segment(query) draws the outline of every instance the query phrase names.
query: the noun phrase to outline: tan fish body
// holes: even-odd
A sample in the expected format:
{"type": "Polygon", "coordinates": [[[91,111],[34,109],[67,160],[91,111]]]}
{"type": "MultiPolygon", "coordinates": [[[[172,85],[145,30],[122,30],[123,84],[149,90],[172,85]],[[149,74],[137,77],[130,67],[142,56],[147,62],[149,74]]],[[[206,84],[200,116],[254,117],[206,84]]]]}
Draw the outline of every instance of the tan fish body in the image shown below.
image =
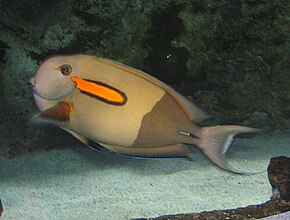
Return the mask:
{"type": "Polygon", "coordinates": [[[114,152],[129,155],[143,157],[177,157],[192,158],[185,144],[193,144],[197,146],[216,164],[221,168],[228,171],[239,173],[237,170],[231,169],[225,161],[224,156],[228,149],[235,134],[249,132],[257,132],[257,129],[241,126],[218,126],[201,128],[194,124],[210,117],[207,113],[191,103],[184,97],[167,85],[155,78],[143,72],[113,61],[83,54],[67,56],[55,56],[44,61],[40,66],[36,74],[30,81],[36,103],[41,112],[34,116],[31,121],[53,123],[64,129],[86,144],[93,141],[114,152]]]}

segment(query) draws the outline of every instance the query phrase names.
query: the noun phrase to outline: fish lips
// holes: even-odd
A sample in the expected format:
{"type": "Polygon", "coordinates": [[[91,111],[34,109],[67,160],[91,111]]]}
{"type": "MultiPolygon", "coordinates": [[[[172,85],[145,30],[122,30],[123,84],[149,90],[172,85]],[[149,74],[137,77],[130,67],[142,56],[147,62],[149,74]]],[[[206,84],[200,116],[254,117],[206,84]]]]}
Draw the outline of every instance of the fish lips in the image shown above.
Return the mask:
{"type": "Polygon", "coordinates": [[[29,83],[28,81],[28,84],[34,96],[35,95],[36,95],[46,100],[57,100],[62,99],[66,97],[72,93],[75,89],[76,88],[76,84],[75,83],[67,82],[63,84],[62,84],[48,93],[44,94],[40,92],[38,88],[37,90],[36,84],[33,83],[33,79],[30,79],[29,83]]]}

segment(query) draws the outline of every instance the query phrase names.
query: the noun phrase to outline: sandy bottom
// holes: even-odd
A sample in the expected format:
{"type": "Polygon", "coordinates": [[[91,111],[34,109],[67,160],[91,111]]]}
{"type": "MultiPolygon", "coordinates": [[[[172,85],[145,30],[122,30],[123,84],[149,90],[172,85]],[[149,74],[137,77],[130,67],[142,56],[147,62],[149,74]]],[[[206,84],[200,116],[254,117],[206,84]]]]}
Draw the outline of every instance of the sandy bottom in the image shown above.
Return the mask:
{"type": "Polygon", "coordinates": [[[275,132],[268,134],[258,135],[253,138],[237,139],[228,155],[228,162],[237,169],[250,172],[264,171],[254,175],[234,175],[220,170],[204,157],[200,151],[192,148],[195,160],[194,162],[183,160],[141,160],[110,154],[101,154],[83,146],[66,149],[28,154],[16,159],[6,159],[0,156],[0,197],[4,205],[4,219],[103,219],[128,219],[142,217],[155,217],[161,215],[240,207],[267,201],[271,195],[271,188],[268,182],[266,170],[271,157],[283,155],[290,156],[290,133],[275,132]]]}

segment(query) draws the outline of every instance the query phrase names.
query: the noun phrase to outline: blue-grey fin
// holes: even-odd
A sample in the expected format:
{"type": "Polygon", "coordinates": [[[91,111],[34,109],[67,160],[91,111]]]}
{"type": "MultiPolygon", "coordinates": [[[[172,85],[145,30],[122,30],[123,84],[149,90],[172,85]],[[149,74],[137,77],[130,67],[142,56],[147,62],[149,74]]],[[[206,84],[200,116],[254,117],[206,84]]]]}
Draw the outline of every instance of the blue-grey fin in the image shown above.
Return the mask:
{"type": "Polygon", "coordinates": [[[83,143],[87,145],[88,145],[89,140],[85,137],[71,130],[63,128],[65,129],[63,130],[65,130],[72,135],[77,139],[83,143]]]}
{"type": "Polygon", "coordinates": [[[109,151],[113,154],[120,156],[136,159],[143,160],[187,160],[191,161],[193,160],[192,157],[149,157],[135,156],[119,153],[118,153],[111,151],[109,151]]]}
{"type": "Polygon", "coordinates": [[[71,104],[65,101],[61,101],[56,105],[45,110],[37,114],[31,118],[31,122],[37,124],[51,124],[56,125],[62,127],[68,127],[70,122],[71,104]]]}
{"type": "Polygon", "coordinates": [[[107,152],[108,150],[104,147],[93,141],[92,141],[84,136],[81,135],[73,131],[67,129],[63,129],[66,130],[68,132],[80,141],[86,145],[93,150],[100,152],[107,152]]]}
{"type": "Polygon", "coordinates": [[[100,144],[111,151],[116,153],[133,157],[138,158],[183,158],[192,159],[191,155],[188,150],[187,146],[183,144],[178,144],[166,146],[146,147],[145,148],[139,147],[130,147],[118,146],[114,145],[100,144]]]}
{"type": "Polygon", "coordinates": [[[97,151],[98,152],[105,153],[103,152],[107,152],[110,151],[101,145],[93,141],[89,140],[88,145],[88,147],[92,149],[93,150],[97,151]]]}

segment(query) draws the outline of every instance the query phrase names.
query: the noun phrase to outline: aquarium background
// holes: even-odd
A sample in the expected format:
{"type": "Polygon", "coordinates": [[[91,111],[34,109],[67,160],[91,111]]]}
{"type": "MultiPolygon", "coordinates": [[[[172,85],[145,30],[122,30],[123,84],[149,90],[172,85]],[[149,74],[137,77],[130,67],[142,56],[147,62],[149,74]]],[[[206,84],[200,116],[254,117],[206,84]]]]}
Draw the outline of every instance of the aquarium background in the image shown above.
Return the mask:
{"type": "MultiPolygon", "coordinates": [[[[30,158],[30,154],[45,153],[49,158],[57,150],[66,154],[67,150],[85,151],[80,143],[63,131],[54,127],[37,127],[31,125],[29,121],[31,117],[37,110],[27,83],[43,59],[51,55],[60,54],[85,53],[112,59],[145,71],[167,83],[215,117],[204,124],[228,124],[232,123],[283,131],[287,137],[277,138],[273,135],[274,140],[268,141],[273,145],[266,145],[271,149],[278,145],[282,148],[262,158],[267,161],[271,155],[279,154],[290,155],[288,134],[290,127],[290,43],[289,37],[290,9],[289,0],[260,0],[216,1],[164,0],[160,1],[148,0],[109,1],[97,0],[66,0],[62,1],[42,0],[0,0],[0,154],[4,165],[0,169],[2,176],[0,180],[7,184],[7,178],[17,175],[30,158]]],[[[117,160],[112,170],[129,160],[109,156],[111,160],[117,160]]],[[[29,168],[18,181],[27,179],[29,187],[33,183],[35,176],[29,181],[29,168]]],[[[143,175],[171,175],[172,171],[145,174],[143,175]]],[[[146,164],[152,163],[158,166],[167,166],[162,162],[146,162],[146,164]]],[[[66,169],[62,167],[63,171],[54,171],[59,175],[66,175],[66,169]]],[[[166,162],[168,166],[179,166],[177,162],[166,162]]],[[[67,160],[75,162],[84,158],[73,159],[69,155],[67,160]]],[[[261,152],[270,152],[267,147],[261,146],[261,152]]],[[[38,172],[45,176],[47,170],[41,168],[38,172]]],[[[96,154],[87,148],[85,154],[96,154]]],[[[259,152],[251,156],[254,162],[259,152]]],[[[44,165],[56,168],[54,163],[44,165]]],[[[256,168],[265,168],[266,162],[256,168]]],[[[241,154],[242,158],[246,159],[248,154],[241,154]]],[[[141,162],[136,162],[140,166],[147,167],[141,162]]],[[[264,143],[258,142],[253,145],[258,146],[264,143]]],[[[41,196],[37,202],[43,203],[41,196]]],[[[58,197],[58,203],[64,202],[58,197]]],[[[214,172],[221,172],[213,167],[214,172]]],[[[28,167],[36,165],[28,163],[28,167]]],[[[14,204],[10,199],[11,208],[14,204]]],[[[166,194],[160,200],[166,199],[166,194]]],[[[185,167],[192,167],[186,163],[185,167]]],[[[79,178],[80,171],[75,179],[79,178]]],[[[185,209],[176,209],[180,212],[185,209]]]]}

